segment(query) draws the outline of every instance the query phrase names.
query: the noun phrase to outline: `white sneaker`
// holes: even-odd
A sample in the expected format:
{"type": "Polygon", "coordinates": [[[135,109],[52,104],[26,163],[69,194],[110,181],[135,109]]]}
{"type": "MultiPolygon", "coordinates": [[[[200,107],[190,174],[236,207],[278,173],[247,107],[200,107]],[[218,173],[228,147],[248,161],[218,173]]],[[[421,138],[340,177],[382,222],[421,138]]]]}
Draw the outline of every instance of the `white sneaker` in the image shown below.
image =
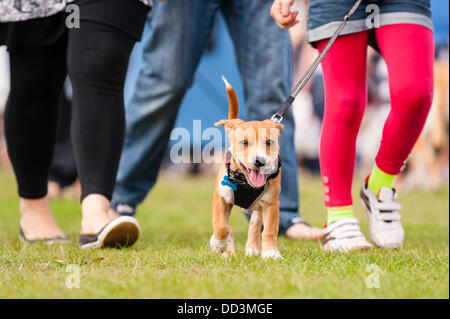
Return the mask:
{"type": "Polygon", "coordinates": [[[376,194],[368,188],[366,184],[362,189],[360,195],[362,201],[366,209],[368,218],[370,238],[377,247],[384,248],[389,248],[391,249],[398,248],[403,244],[404,238],[404,230],[400,221],[401,215],[397,212],[401,209],[401,205],[398,201],[398,197],[394,189],[382,187],[377,198],[376,194]]]}
{"type": "Polygon", "coordinates": [[[360,230],[359,225],[357,219],[353,218],[344,218],[333,223],[329,225],[325,228],[325,233],[324,238],[323,249],[329,251],[344,251],[358,250],[369,249],[373,247],[366,239],[360,230]]]}

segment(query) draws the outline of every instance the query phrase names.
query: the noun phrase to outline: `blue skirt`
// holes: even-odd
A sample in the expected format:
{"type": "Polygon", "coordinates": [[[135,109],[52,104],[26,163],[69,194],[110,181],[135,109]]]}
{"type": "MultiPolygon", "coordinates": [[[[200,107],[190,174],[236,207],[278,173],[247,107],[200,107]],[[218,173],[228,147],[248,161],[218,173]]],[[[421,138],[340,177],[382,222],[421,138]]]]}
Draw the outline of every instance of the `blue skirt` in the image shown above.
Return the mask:
{"type": "MultiPolygon", "coordinates": [[[[309,0],[309,6],[307,28],[307,38],[308,42],[313,43],[319,40],[330,38],[343,20],[346,15],[354,4],[356,0],[341,0],[337,1],[329,0],[309,0]]],[[[378,6],[379,10],[379,26],[398,24],[415,24],[422,25],[433,30],[430,7],[430,0],[390,0],[382,3],[378,6]]],[[[347,23],[341,34],[350,34],[373,29],[370,17],[374,10],[363,2],[355,12],[347,23]],[[369,19],[369,23],[365,22],[369,19]]]]}

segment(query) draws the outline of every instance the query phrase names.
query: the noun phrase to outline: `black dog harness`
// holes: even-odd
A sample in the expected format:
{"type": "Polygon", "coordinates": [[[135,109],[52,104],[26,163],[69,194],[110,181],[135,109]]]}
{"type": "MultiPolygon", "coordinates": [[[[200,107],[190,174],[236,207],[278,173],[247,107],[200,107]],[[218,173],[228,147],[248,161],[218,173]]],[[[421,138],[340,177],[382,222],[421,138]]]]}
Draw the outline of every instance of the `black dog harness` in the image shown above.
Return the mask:
{"type": "Polygon", "coordinates": [[[250,185],[247,180],[245,176],[242,172],[230,169],[231,163],[231,152],[227,151],[226,163],[227,175],[223,179],[221,183],[222,185],[230,187],[233,191],[234,197],[234,205],[238,206],[246,210],[250,209],[259,198],[263,195],[266,190],[266,186],[268,181],[277,177],[280,171],[281,165],[281,160],[279,155],[278,158],[278,164],[277,168],[275,172],[266,177],[266,181],[262,187],[256,188],[250,185]]]}

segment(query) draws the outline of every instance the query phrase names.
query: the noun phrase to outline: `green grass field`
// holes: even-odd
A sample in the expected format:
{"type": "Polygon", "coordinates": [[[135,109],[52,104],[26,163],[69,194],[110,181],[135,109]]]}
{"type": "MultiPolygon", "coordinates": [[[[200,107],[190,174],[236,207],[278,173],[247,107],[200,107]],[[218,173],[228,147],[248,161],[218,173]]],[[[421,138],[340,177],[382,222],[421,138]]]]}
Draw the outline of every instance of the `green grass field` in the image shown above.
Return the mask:
{"type": "MultiPolygon", "coordinates": [[[[268,261],[244,256],[247,222],[235,207],[231,220],[236,239],[237,255],[226,259],[211,253],[208,243],[211,233],[211,199],[214,177],[185,178],[177,176],[164,176],[140,209],[137,216],[142,229],[141,238],[135,247],[123,250],[109,249],[93,251],[80,251],[76,244],[80,221],[79,204],[74,200],[65,199],[52,204],[56,219],[64,231],[72,237],[74,244],[49,247],[41,244],[23,245],[18,241],[18,202],[15,191],[15,182],[10,171],[0,171],[0,298],[449,298],[449,202],[448,189],[435,193],[416,192],[402,195],[403,211],[403,222],[406,232],[405,247],[397,251],[386,251],[375,249],[369,252],[356,252],[347,254],[327,253],[322,251],[318,242],[293,241],[280,237],[279,248],[285,259],[268,261]],[[80,288],[66,288],[66,278],[73,273],[65,271],[70,264],[79,266],[80,288]],[[369,288],[370,284],[376,283],[378,278],[379,288],[369,288]]],[[[318,226],[324,225],[325,216],[319,179],[308,178],[301,182],[302,211],[306,219],[318,226]]],[[[357,214],[366,235],[367,231],[366,217],[358,200],[357,214]]]]}

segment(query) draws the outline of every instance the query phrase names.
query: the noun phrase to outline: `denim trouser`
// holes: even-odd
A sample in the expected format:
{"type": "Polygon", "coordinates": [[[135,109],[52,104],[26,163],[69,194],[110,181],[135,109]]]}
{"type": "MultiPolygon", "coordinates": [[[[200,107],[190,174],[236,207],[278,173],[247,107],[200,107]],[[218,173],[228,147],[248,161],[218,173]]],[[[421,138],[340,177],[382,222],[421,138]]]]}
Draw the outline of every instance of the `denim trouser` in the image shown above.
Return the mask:
{"type": "MultiPolygon", "coordinates": [[[[143,43],[143,52],[144,66],[140,69],[137,80],[126,106],[127,132],[112,203],[112,207],[121,213],[133,214],[136,206],[142,202],[156,181],[160,165],[168,144],[169,138],[174,125],[179,107],[186,92],[192,83],[195,72],[212,30],[216,13],[221,12],[227,25],[234,43],[239,68],[243,81],[247,109],[246,120],[261,120],[269,118],[289,94],[291,83],[291,48],[288,32],[281,30],[269,15],[272,0],[198,0],[192,1],[173,0],[160,3],[155,2],[155,6],[148,19],[149,31],[144,34],[143,43]]],[[[297,159],[294,147],[294,119],[290,111],[283,120],[284,128],[280,140],[282,167],[282,189],[280,197],[280,233],[284,233],[292,225],[303,221],[298,213],[299,197],[298,199],[297,159]]]]}

